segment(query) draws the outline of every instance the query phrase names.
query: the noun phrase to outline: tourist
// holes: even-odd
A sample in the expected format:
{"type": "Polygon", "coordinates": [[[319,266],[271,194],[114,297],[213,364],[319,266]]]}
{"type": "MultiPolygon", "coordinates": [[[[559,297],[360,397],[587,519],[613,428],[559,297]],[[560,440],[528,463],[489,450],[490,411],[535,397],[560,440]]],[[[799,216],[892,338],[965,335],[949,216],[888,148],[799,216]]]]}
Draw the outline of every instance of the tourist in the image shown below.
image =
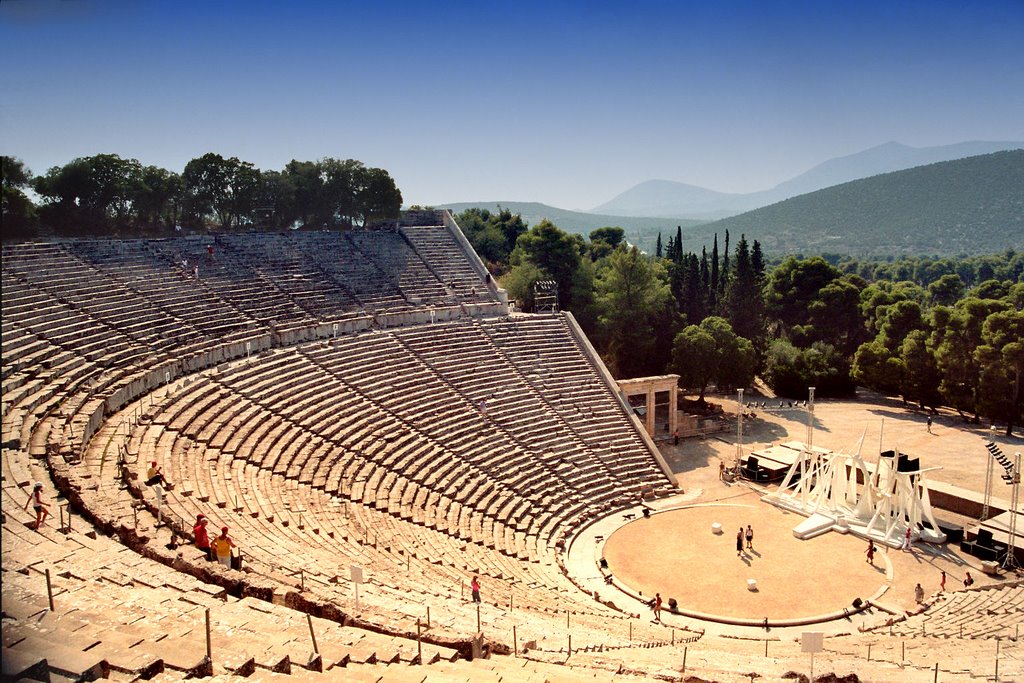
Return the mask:
{"type": "Polygon", "coordinates": [[[724,481],[725,479],[725,471],[726,467],[724,461],[720,460],[719,469],[719,474],[720,480],[724,481]]]}
{"type": "Polygon", "coordinates": [[[147,473],[146,485],[153,486],[159,485],[164,487],[168,490],[173,490],[173,485],[167,481],[161,471],[161,468],[156,461],[152,461],[147,473]]]}
{"type": "Polygon", "coordinates": [[[196,523],[193,528],[196,547],[205,553],[207,561],[213,561],[212,548],[207,529],[208,519],[202,514],[198,514],[196,523]]]}
{"type": "Polygon", "coordinates": [[[927,420],[927,429],[928,433],[931,433],[932,423],[932,417],[928,415],[927,420]]]}
{"type": "Polygon", "coordinates": [[[924,590],[920,583],[917,583],[914,590],[915,600],[918,604],[922,603],[924,599],[924,590]]]}
{"type": "Polygon", "coordinates": [[[480,590],[480,585],[478,577],[475,574],[471,582],[471,587],[472,601],[476,603],[481,603],[480,590]]]}
{"type": "Polygon", "coordinates": [[[678,446],[679,444],[680,437],[678,428],[673,431],[673,439],[674,445],[678,446]]]}
{"type": "Polygon", "coordinates": [[[212,543],[212,547],[217,559],[221,564],[230,569],[231,567],[232,549],[235,545],[228,535],[229,527],[225,526],[222,529],[221,535],[214,539],[212,543]]]}
{"type": "Polygon", "coordinates": [[[50,514],[48,506],[43,503],[41,497],[43,486],[42,482],[36,482],[23,508],[26,512],[30,502],[32,503],[36,514],[36,520],[33,529],[38,530],[39,526],[43,523],[50,514]]]}
{"type": "Polygon", "coordinates": [[[866,553],[867,557],[867,562],[873,566],[873,561],[875,553],[875,547],[872,540],[869,541],[866,553]]]}
{"type": "Polygon", "coordinates": [[[736,538],[736,544],[737,556],[739,557],[742,555],[744,539],[744,530],[742,526],[737,533],[736,538]]]}
{"type": "Polygon", "coordinates": [[[946,579],[946,575],[945,571],[941,571],[940,574],[940,591],[944,592],[945,590],[946,579]]]}
{"type": "Polygon", "coordinates": [[[906,530],[903,543],[901,549],[906,552],[911,552],[911,528],[908,526],[907,530],[906,530]]]}
{"type": "Polygon", "coordinates": [[[746,545],[747,549],[752,550],[753,531],[751,525],[748,524],[745,534],[746,541],[746,545]]]}
{"type": "Polygon", "coordinates": [[[963,584],[965,588],[972,586],[974,582],[974,580],[969,571],[965,573],[965,577],[963,581],[963,584]]]}
{"type": "Polygon", "coordinates": [[[655,620],[660,623],[661,619],[660,619],[662,604],[662,599],[660,593],[656,593],[653,608],[655,620]]]}

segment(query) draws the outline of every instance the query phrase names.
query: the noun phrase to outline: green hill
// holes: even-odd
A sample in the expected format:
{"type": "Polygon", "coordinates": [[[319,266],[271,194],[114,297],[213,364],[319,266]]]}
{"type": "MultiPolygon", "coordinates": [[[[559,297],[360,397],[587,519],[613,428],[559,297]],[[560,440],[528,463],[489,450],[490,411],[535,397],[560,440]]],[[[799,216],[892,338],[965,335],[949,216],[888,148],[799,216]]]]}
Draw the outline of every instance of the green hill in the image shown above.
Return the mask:
{"type": "Polygon", "coordinates": [[[566,232],[588,235],[593,230],[600,227],[617,226],[624,229],[627,240],[649,253],[654,253],[657,236],[661,232],[663,241],[675,236],[677,226],[682,226],[685,249],[698,251],[705,242],[704,230],[699,235],[693,234],[693,228],[704,225],[705,221],[685,219],[634,217],[592,214],[567,210],[535,202],[467,202],[459,203],[438,204],[437,208],[447,208],[457,214],[469,208],[477,207],[496,212],[499,206],[521,215],[527,225],[533,226],[546,218],[566,232]]]}
{"type": "Polygon", "coordinates": [[[853,181],[795,197],[756,210],[703,225],[700,230],[708,233],[730,231],[734,236],[744,232],[750,239],[758,239],[768,253],[850,253],[860,255],[946,255],[984,253],[1024,247],[1024,150],[1012,150],[927,165],[853,181]]]}

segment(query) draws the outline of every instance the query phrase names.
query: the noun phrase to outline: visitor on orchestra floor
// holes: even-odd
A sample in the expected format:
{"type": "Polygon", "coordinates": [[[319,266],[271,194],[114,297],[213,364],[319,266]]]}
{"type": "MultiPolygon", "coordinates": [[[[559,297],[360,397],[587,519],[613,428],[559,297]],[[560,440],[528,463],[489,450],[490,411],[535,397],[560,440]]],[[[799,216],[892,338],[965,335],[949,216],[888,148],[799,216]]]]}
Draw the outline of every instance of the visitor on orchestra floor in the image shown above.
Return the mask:
{"type": "Polygon", "coordinates": [[[228,535],[228,527],[224,526],[220,535],[212,541],[212,547],[217,559],[221,564],[230,569],[231,567],[232,549],[236,546],[228,535]]]}
{"type": "Polygon", "coordinates": [[[36,520],[33,529],[38,530],[39,526],[46,520],[50,513],[48,506],[43,503],[41,497],[43,486],[42,482],[36,482],[23,508],[25,511],[30,503],[32,503],[36,514],[36,520]]]}
{"type": "Polygon", "coordinates": [[[752,526],[748,524],[746,528],[745,534],[746,544],[747,549],[752,550],[752,541],[754,536],[752,526]]]}
{"type": "Polygon", "coordinates": [[[211,543],[207,529],[208,519],[202,514],[198,514],[196,523],[193,528],[196,547],[204,552],[208,561],[212,561],[213,559],[211,543]]]}

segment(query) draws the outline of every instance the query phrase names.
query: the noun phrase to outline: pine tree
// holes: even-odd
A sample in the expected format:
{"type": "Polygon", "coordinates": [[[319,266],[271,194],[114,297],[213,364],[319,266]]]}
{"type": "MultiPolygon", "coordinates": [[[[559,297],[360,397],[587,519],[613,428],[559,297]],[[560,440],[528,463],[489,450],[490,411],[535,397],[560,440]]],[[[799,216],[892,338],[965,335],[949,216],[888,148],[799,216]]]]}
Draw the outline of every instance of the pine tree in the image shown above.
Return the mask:
{"type": "MultiPolygon", "coordinates": [[[[764,305],[761,284],[758,279],[745,235],[742,235],[736,247],[734,274],[727,287],[723,311],[737,335],[751,340],[756,348],[760,348],[760,341],[763,337],[764,317],[764,305]]],[[[755,248],[759,250],[759,245],[755,242],[755,248]]]]}
{"type": "Polygon", "coordinates": [[[705,316],[703,293],[701,282],[701,270],[697,255],[690,253],[684,256],[685,269],[683,289],[683,299],[680,308],[686,317],[686,324],[699,324],[705,316]]]}
{"type": "Polygon", "coordinates": [[[751,255],[751,264],[757,281],[759,285],[763,283],[765,276],[766,266],[765,261],[759,241],[754,240],[751,255]]]}

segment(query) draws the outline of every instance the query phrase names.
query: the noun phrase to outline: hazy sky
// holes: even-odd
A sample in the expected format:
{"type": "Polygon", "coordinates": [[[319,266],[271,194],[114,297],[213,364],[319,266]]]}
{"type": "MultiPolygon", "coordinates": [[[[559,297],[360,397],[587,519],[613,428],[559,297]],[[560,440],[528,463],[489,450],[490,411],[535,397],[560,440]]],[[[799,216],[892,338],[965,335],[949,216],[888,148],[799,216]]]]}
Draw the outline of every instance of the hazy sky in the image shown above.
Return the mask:
{"type": "Polygon", "coordinates": [[[892,140],[923,147],[972,140],[1024,140],[1024,1],[728,2],[391,2],[141,2],[89,0],[1,0],[0,5],[0,152],[22,158],[36,174],[85,154],[114,153],[180,172],[188,160],[211,150],[278,170],[291,159],[354,158],[392,172],[408,204],[477,200],[539,201],[566,208],[594,207],[641,181],[659,177],[737,193],[768,188],[823,161],[892,140]]]}

